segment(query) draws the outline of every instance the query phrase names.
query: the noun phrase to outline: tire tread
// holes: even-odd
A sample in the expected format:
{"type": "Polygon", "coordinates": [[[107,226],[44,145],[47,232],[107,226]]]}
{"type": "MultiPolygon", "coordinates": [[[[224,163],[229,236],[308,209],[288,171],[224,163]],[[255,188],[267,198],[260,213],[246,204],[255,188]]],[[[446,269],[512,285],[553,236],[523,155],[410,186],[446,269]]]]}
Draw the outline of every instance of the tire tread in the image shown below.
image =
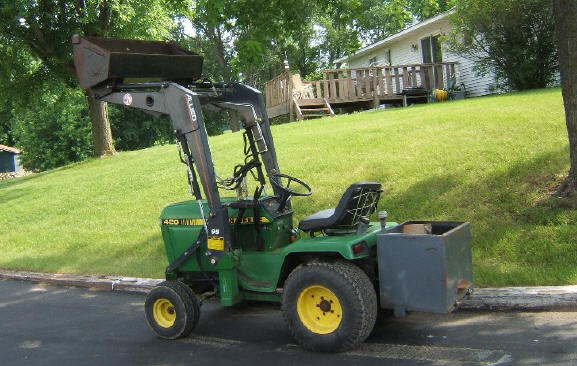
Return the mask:
{"type": "Polygon", "coordinates": [[[199,318],[199,299],[190,287],[179,281],[170,280],[172,281],[164,281],[151,290],[151,294],[158,288],[165,288],[174,293],[183,304],[185,310],[184,317],[184,326],[178,329],[172,334],[168,335],[159,333],[147,316],[147,322],[154,334],[161,338],[168,339],[176,339],[188,336],[197,325],[199,318]]]}
{"type": "Polygon", "coordinates": [[[341,352],[356,347],[365,340],[370,334],[376,321],[378,307],[376,294],[372,283],[364,271],[360,268],[352,263],[342,260],[331,261],[323,260],[315,260],[298,266],[290,273],[285,282],[285,288],[296,281],[298,282],[304,273],[309,271],[318,272],[327,272],[336,273],[343,281],[340,287],[342,291],[347,293],[352,291],[352,295],[355,303],[359,305],[358,313],[361,314],[360,321],[353,323],[352,329],[349,330],[344,337],[340,338],[338,344],[335,344],[333,349],[327,349],[326,345],[314,342],[310,343],[301,335],[291,314],[294,314],[294,309],[289,309],[288,300],[285,296],[286,291],[283,291],[283,300],[282,304],[283,312],[283,316],[291,333],[304,348],[314,351],[334,351],[341,352]]]}

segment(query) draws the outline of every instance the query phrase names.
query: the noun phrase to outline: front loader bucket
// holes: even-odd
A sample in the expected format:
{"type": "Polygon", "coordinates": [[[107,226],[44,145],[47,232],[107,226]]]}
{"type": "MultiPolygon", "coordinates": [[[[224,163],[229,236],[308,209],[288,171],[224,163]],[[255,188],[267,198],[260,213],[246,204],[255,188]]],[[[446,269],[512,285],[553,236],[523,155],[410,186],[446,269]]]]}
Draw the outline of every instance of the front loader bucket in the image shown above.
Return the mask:
{"type": "Polygon", "coordinates": [[[74,54],[74,63],[80,84],[83,89],[89,89],[96,86],[105,85],[110,86],[131,81],[125,79],[135,79],[139,82],[154,81],[176,81],[180,83],[193,82],[201,77],[203,57],[182,47],[174,42],[148,41],[93,37],[74,35],[72,39],[74,54]]]}

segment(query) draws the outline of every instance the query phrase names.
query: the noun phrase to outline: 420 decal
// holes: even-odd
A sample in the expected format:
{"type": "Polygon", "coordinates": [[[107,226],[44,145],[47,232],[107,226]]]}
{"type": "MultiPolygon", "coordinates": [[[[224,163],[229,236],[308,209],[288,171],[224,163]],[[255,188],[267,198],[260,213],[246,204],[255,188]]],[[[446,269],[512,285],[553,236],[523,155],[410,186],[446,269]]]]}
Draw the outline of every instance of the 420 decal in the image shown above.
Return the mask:
{"type": "MultiPolygon", "coordinates": [[[[178,226],[203,226],[203,219],[179,218],[181,219],[161,219],[161,225],[178,226]]],[[[241,220],[241,224],[254,224],[254,217],[250,216],[251,217],[243,217],[241,220]]],[[[260,223],[270,223],[269,219],[261,215],[260,223]]],[[[237,219],[236,217],[232,217],[228,219],[230,224],[235,224],[237,219]]]]}

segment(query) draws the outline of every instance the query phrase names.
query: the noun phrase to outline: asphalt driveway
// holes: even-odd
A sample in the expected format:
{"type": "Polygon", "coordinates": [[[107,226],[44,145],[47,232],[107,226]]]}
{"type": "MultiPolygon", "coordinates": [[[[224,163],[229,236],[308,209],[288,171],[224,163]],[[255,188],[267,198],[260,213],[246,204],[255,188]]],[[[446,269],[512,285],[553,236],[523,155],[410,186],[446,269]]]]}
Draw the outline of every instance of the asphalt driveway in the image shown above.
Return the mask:
{"type": "Polygon", "coordinates": [[[144,295],[52,286],[16,281],[0,281],[0,365],[207,365],[351,365],[577,365],[577,312],[457,312],[449,315],[411,314],[403,319],[381,316],[373,333],[366,343],[358,349],[344,354],[317,354],[304,351],[294,344],[285,326],[278,306],[267,304],[252,304],[231,308],[220,307],[216,301],[208,301],[203,304],[199,325],[190,337],[176,341],[166,341],[155,338],[147,327],[143,311],[144,295]]]}

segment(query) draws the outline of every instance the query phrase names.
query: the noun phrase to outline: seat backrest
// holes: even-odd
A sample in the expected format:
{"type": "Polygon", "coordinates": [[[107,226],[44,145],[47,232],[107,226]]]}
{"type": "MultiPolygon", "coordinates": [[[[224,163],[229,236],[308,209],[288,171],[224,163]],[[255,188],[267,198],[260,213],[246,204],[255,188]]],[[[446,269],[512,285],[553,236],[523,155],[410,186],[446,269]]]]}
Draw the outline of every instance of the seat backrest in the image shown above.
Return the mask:
{"type": "Polygon", "coordinates": [[[297,99],[311,99],[315,97],[313,89],[311,84],[304,84],[301,79],[300,74],[292,74],[291,79],[293,87],[293,96],[297,99]]]}
{"type": "Polygon", "coordinates": [[[455,89],[456,81],[456,76],[452,76],[449,80],[447,84],[447,91],[453,91],[451,90],[455,89]]]}
{"type": "Polygon", "coordinates": [[[358,182],[353,184],[346,190],[335,209],[334,216],[337,218],[331,228],[340,229],[350,229],[357,226],[361,217],[368,217],[376,210],[380,195],[383,190],[381,184],[377,182],[358,182]]]}

